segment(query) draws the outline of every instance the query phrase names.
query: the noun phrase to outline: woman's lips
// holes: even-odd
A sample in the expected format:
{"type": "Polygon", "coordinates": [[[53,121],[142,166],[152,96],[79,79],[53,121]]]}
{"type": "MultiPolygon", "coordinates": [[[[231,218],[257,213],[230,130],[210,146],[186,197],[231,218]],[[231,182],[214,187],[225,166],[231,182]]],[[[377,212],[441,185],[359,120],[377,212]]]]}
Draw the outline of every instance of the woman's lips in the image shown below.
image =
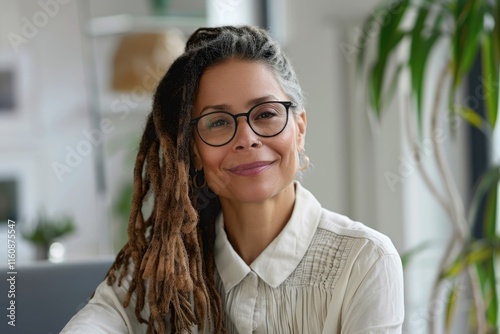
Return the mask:
{"type": "Polygon", "coordinates": [[[258,161],[260,162],[256,162],[247,164],[241,164],[228,169],[231,173],[242,176],[249,176],[256,175],[266,170],[271,166],[273,162],[271,161],[258,161]]]}

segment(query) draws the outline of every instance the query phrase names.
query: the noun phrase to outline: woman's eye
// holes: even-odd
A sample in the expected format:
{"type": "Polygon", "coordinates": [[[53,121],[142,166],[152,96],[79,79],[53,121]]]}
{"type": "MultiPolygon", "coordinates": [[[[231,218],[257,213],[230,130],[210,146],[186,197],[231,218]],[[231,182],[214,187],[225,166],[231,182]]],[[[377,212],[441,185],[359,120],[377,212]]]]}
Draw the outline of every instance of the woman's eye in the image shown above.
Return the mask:
{"type": "Polygon", "coordinates": [[[213,128],[222,126],[227,124],[228,123],[224,120],[215,120],[217,121],[213,121],[210,123],[210,127],[213,128]]]}
{"type": "Polygon", "coordinates": [[[268,119],[276,116],[276,112],[273,110],[264,110],[262,111],[258,111],[260,112],[256,115],[255,119],[268,119]]]}
{"type": "Polygon", "coordinates": [[[208,123],[208,128],[210,129],[214,129],[231,125],[231,121],[226,118],[216,118],[212,120],[208,123]]]}

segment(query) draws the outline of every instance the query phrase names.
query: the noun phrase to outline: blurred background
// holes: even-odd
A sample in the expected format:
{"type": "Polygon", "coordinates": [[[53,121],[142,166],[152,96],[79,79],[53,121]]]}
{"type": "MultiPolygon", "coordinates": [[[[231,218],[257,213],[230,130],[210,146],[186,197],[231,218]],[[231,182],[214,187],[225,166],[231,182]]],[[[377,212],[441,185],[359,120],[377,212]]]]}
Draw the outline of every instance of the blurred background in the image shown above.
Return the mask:
{"type": "MultiPolygon", "coordinates": [[[[408,332],[421,332],[427,318],[427,303],[440,254],[450,233],[446,215],[424,185],[410,150],[405,145],[402,111],[409,107],[405,94],[397,95],[379,122],[373,118],[367,99],[366,83],[357,68],[356,57],[377,36],[362,30],[362,24],[381,0],[205,0],[107,0],[56,0],[20,1],[0,0],[0,247],[0,262],[7,263],[7,220],[16,221],[18,265],[48,258],[53,262],[86,260],[90,258],[113,256],[125,242],[132,183],[132,170],[138,143],[151,103],[152,91],[171,61],[182,51],[186,39],[197,27],[227,24],[256,24],[267,28],[282,45],[291,59],[306,93],[308,120],[306,152],[313,166],[303,177],[302,183],[311,190],[326,208],[349,216],[389,236],[401,255],[423,242],[431,241],[431,245],[412,259],[405,269],[408,332]],[[368,37],[361,43],[360,36],[368,37]]],[[[460,191],[464,197],[470,196],[475,160],[471,154],[482,149],[469,143],[469,125],[459,120],[454,126],[454,134],[444,131],[441,135],[460,191]]],[[[432,178],[437,172],[425,155],[419,163],[428,166],[432,178]]],[[[439,49],[429,68],[431,73],[440,65],[439,49]]],[[[430,92],[434,89],[431,83],[424,88],[430,92]]],[[[399,91],[406,92],[408,87],[398,87],[399,91]]]]}

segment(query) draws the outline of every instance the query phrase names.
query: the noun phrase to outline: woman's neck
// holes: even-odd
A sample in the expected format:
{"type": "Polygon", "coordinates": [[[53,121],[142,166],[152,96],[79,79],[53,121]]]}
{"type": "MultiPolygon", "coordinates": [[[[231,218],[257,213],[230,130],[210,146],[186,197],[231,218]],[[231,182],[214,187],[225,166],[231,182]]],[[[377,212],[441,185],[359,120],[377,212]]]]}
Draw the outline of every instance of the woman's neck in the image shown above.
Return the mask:
{"type": "Polygon", "coordinates": [[[234,249],[247,264],[251,264],[274,239],[281,231],[289,220],[292,213],[295,199],[295,187],[293,182],[275,196],[258,203],[246,203],[236,202],[221,198],[221,204],[224,217],[225,230],[229,240],[234,249]]]}

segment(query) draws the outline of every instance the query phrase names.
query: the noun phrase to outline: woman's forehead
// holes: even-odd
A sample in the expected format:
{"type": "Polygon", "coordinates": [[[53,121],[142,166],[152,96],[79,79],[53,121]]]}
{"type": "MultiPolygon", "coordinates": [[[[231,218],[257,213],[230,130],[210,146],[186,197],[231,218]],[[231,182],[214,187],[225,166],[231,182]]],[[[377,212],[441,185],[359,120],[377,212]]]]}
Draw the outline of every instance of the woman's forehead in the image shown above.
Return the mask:
{"type": "Polygon", "coordinates": [[[205,107],[211,105],[229,105],[238,108],[245,107],[253,103],[257,103],[269,97],[269,100],[277,99],[279,100],[288,99],[275,77],[273,72],[263,62],[232,59],[226,62],[213,66],[206,70],[200,79],[198,90],[194,103],[194,111],[199,113],[205,107]]]}

